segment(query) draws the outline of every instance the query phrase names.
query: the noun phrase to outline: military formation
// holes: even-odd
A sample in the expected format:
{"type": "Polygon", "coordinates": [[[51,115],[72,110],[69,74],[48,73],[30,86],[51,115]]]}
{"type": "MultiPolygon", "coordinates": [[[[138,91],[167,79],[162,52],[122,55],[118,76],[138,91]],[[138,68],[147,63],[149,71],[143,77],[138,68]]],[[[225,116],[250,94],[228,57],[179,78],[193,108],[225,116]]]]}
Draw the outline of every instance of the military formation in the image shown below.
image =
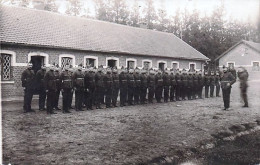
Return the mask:
{"type": "MultiPolygon", "coordinates": [[[[121,69],[113,68],[103,68],[103,66],[99,66],[98,68],[90,67],[84,68],[80,63],[77,68],[73,68],[68,64],[61,69],[59,66],[54,64],[47,68],[44,66],[35,73],[32,69],[32,64],[28,64],[28,68],[23,72],[21,78],[24,89],[24,112],[34,112],[31,107],[31,103],[33,94],[33,82],[35,82],[39,88],[38,92],[39,96],[39,110],[42,111],[46,110],[48,114],[55,114],[55,110],[60,110],[59,105],[60,93],[62,96],[62,109],[63,113],[71,113],[71,109],[78,111],[108,108],[120,106],[127,106],[151,103],[172,102],[186,100],[202,99],[202,91],[205,86],[205,98],[216,96],[216,97],[220,97],[220,87],[222,87],[223,97],[225,94],[225,100],[229,100],[228,96],[229,90],[225,90],[223,76],[224,75],[224,80],[232,78],[230,86],[234,83],[233,76],[222,74],[218,71],[205,72],[199,71],[191,71],[175,69],[177,70],[157,70],[151,69],[147,70],[138,68],[132,69],[127,69],[123,67],[121,69]],[[75,107],[72,107],[72,101],[75,93],[75,107]]],[[[225,110],[229,107],[229,103],[225,103],[225,110]]]]}

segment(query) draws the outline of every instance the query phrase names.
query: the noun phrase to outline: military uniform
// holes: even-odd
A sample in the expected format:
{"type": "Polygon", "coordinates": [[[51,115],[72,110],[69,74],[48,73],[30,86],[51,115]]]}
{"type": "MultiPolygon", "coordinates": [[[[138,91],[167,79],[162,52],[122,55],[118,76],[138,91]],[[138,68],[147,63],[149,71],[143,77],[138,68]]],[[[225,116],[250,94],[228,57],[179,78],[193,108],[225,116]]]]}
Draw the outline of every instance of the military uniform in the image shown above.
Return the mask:
{"type": "Polygon", "coordinates": [[[201,73],[199,73],[198,78],[198,98],[202,99],[202,94],[204,83],[204,78],[201,73]]]}
{"type": "Polygon", "coordinates": [[[112,84],[112,105],[115,107],[117,107],[117,101],[119,90],[119,76],[116,69],[115,71],[114,69],[112,76],[113,83],[112,84]]]}
{"type": "Polygon", "coordinates": [[[37,71],[36,76],[37,82],[39,85],[39,110],[45,110],[46,93],[44,86],[44,78],[46,71],[46,69],[39,69],[41,70],[37,71]]]}
{"type": "MultiPolygon", "coordinates": [[[[71,92],[69,94],[69,109],[73,109],[72,104],[73,96],[74,92],[74,88],[72,88],[71,92]]],[[[69,74],[72,78],[74,71],[71,67],[69,70],[69,74]]],[[[74,83],[72,80],[72,84],[74,87],[74,83]]]]}
{"type": "Polygon", "coordinates": [[[141,83],[140,88],[140,102],[141,104],[145,104],[146,102],[147,88],[148,86],[147,81],[147,77],[146,72],[147,71],[143,70],[141,75],[140,76],[141,83]]]}
{"type": "Polygon", "coordinates": [[[204,78],[205,94],[205,98],[208,98],[208,95],[210,83],[210,77],[206,72],[204,78]]]}
{"type": "Polygon", "coordinates": [[[228,72],[225,72],[221,77],[221,85],[223,97],[224,105],[225,108],[223,109],[226,110],[229,108],[230,104],[230,97],[231,89],[231,85],[235,83],[235,80],[236,82],[234,75],[233,77],[232,73],[228,72]]]}
{"type": "Polygon", "coordinates": [[[197,73],[193,73],[193,89],[192,93],[193,99],[196,99],[198,95],[198,90],[199,86],[198,81],[198,74],[197,73]]]}
{"type": "Polygon", "coordinates": [[[55,77],[54,70],[52,70],[52,69],[48,71],[45,75],[44,80],[45,84],[45,88],[47,91],[47,114],[56,114],[53,111],[53,109],[55,105],[55,98],[57,89],[56,86],[56,81],[55,77]]]}
{"type": "Polygon", "coordinates": [[[168,102],[169,98],[169,93],[170,81],[170,77],[167,71],[166,71],[163,76],[163,83],[164,97],[164,102],[168,102]]]}
{"type": "Polygon", "coordinates": [[[182,97],[182,100],[186,100],[186,98],[188,90],[188,78],[186,73],[184,72],[181,76],[182,83],[182,87],[181,90],[182,88],[181,92],[183,93],[181,93],[182,97]]]}
{"type": "Polygon", "coordinates": [[[73,81],[73,83],[75,91],[75,109],[76,111],[80,111],[84,110],[82,108],[84,92],[84,74],[82,70],[81,69],[77,69],[74,73],[72,77],[73,81]]]}
{"type": "Polygon", "coordinates": [[[187,94],[188,100],[191,100],[192,98],[192,91],[194,86],[193,85],[193,77],[191,71],[187,76],[187,85],[188,83],[187,88],[187,94]]]}
{"type": "Polygon", "coordinates": [[[95,98],[96,104],[96,109],[101,109],[101,105],[103,97],[104,90],[104,86],[103,77],[104,79],[103,73],[100,73],[103,71],[99,70],[95,75],[95,79],[96,89],[95,93],[96,95],[96,100],[95,98]]]}
{"type": "Polygon", "coordinates": [[[176,99],[176,94],[177,84],[175,76],[173,72],[170,74],[170,101],[176,101],[177,97],[176,99]]]}
{"type": "Polygon", "coordinates": [[[210,97],[213,97],[215,85],[215,77],[214,73],[211,73],[211,76],[209,77],[210,81],[210,97]]]}
{"type": "Polygon", "coordinates": [[[140,102],[140,91],[141,83],[139,71],[136,71],[134,74],[135,85],[134,90],[134,104],[139,104],[140,102]]]}
{"type": "Polygon", "coordinates": [[[127,78],[128,92],[128,103],[129,105],[133,105],[133,99],[135,86],[135,82],[133,73],[131,71],[127,74],[127,78]]]}
{"type": "Polygon", "coordinates": [[[154,71],[151,71],[149,75],[147,76],[148,90],[148,101],[149,103],[153,103],[153,101],[155,90],[155,78],[154,71]]]}
{"type": "Polygon", "coordinates": [[[220,90],[220,75],[218,74],[215,75],[215,79],[216,93],[216,97],[221,97],[219,96],[220,90]]]}
{"type": "Polygon", "coordinates": [[[105,100],[106,108],[110,108],[111,107],[112,93],[112,87],[113,79],[111,73],[110,69],[109,71],[108,69],[106,76],[105,74],[103,79],[104,83],[105,95],[105,100]]]}
{"type": "Polygon", "coordinates": [[[72,77],[68,70],[69,69],[65,69],[64,72],[63,70],[60,76],[61,82],[62,97],[63,95],[62,100],[62,105],[63,105],[62,107],[63,113],[70,113],[69,109],[70,107],[69,102],[70,104],[70,95],[73,89],[72,77]]]}
{"type": "Polygon", "coordinates": [[[87,108],[87,109],[92,110],[92,107],[94,103],[94,99],[95,85],[95,75],[93,71],[91,69],[90,71],[86,73],[84,77],[85,91],[85,100],[87,108]]]}
{"type": "Polygon", "coordinates": [[[161,73],[157,73],[155,76],[155,97],[157,102],[160,103],[161,103],[162,94],[163,88],[163,79],[161,73]]]}
{"type": "Polygon", "coordinates": [[[177,86],[176,84],[176,101],[180,101],[181,93],[182,83],[181,76],[178,71],[175,76],[177,86]]]}
{"type": "Polygon", "coordinates": [[[24,112],[29,112],[34,111],[31,108],[31,103],[33,95],[34,89],[35,74],[33,70],[28,68],[29,69],[24,70],[21,77],[22,85],[24,88],[24,112]]]}
{"type": "Polygon", "coordinates": [[[122,71],[119,75],[119,79],[120,95],[120,106],[125,106],[126,101],[127,97],[127,77],[125,73],[124,72],[126,71],[122,71]]]}
{"type": "Polygon", "coordinates": [[[60,110],[60,108],[58,106],[59,99],[61,88],[61,83],[60,74],[57,68],[54,72],[55,77],[56,81],[56,88],[57,88],[55,96],[55,103],[54,107],[56,110],[60,110]]]}
{"type": "Polygon", "coordinates": [[[248,70],[243,69],[245,68],[241,68],[240,69],[238,72],[238,77],[240,81],[240,86],[241,96],[244,102],[244,106],[242,107],[248,107],[248,104],[247,91],[248,84],[247,83],[249,75],[247,71],[248,70]],[[242,69],[242,71],[240,70],[242,69]]]}

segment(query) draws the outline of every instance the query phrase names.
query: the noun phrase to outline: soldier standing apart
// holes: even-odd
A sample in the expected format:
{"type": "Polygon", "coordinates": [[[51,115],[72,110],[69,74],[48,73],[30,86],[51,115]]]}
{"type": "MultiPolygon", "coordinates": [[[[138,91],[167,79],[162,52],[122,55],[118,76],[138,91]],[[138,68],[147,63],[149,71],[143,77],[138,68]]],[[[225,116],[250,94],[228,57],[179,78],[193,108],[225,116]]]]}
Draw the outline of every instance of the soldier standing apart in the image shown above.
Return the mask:
{"type": "Polygon", "coordinates": [[[163,88],[164,94],[164,102],[168,102],[169,97],[169,93],[170,79],[169,75],[168,70],[165,70],[164,74],[163,75],[163,86],[164,90],[163,88]]]}
{"type": "Polygon", "coordinates": [[[115,107],[117,107],[117,101],[119,90],[119,77],[118,72],[116,68],[113,69],[112,78],[113,81],[112,86],[112,105],[115,107]]]}
{"type": "Polygon", "coordinates": [[[209,76],[207,71],[205,71],[204,77],[205,91],[205,98],[208,98],[208,95],[210,83],[210,76],[209,76]]]}
{"type": "Polygon", "coordinates": [[[61,82],[59,68],[58,63],[55,68],[55,73],[54,71],[56,81],[56,85],[57,91],[56,89],[55,103],[54,108],[57,110],[61,110],[58,106],[59,99],[61,88],[61,82]]]}
{"type": "Polygon", "coordinates": [[[41,111],[46,110],[45,105],[46,96],[46,92],[44,86],[44,77],[46,73],[46,67],[43,65],[39,71],[37,71],[36,76],[37,81],[39,84],[39,110],[41,111]]]}
{"type": "Polygon", "coordinates": [[[30,63],[28,63],[28,67],[27,69],[23,71],[21,78],[22,83],[22,87],[24,87],[24,105],[23,110],[24,108],[24,113],[30,112],[34,112],[33,108],[32,110],[31,107],[31,103],[33,95],[34,90],[34,86],[33,82],[34,84],[35,75],[34,71],[32,69],[32,64],[30,63]]]}
{"type": "Polygon", "coordinates": [[[62,100],[63,107],[62,105],[63,114],[64,113],[72,113],[69,110],[70,106],[69,108],[70,104],[69,106],[70,100],[69,102],[70,98],[70,95],[73,89],[72,81],[72,77],[70,73],[69,72],[69,65],[67,65],[69,64],[65,65],[64,70],[62,72],[60,77],[61,81],[61,87],[62,97],[63,95],[62,100]]]}
{"type": "Polygon", "coordinates": [[[122,69],[121,73],[119,75],[119,79],[120,95],[120,105],[121,107],[126,106],[125,101],[126,103],[127,93],[127,82],[126,71],[122,66],[121,70],[122,69]]]}
{"type": "Polygon", "coordinates": [[[221,97],[219,96],[220,90],[220,75],[218,71],[217,71],[215,76],[215,80],[216,92],[216,97],[221,97]]]}
{"type": "Polygon", "coordinates": [[[104,75],[104,79],[105,99],[106,108],[111,108],[112,91],[112,83],[113,81],[111,73],[111,68],[107,68],[107,73],[108,74],[104,75]]]}
{"type": "Polygon", "coordinates": [[[203,72],[199,71],[198,78],[198,98],[201,99],[202,99],[202,94],[204,83],[204,76],[203,78],[202,73],[203,72]]]}
{"type": "Polygon", "coordinates": [[[224,109],[222,110],[228,110],[230,105],[230,98],[231,88],[232,84],[234,84],[236,80],[234,76],[233,77],[232,73],[228,72],[228,70],[229,69],[225,68],[223,70],[223,75],[221,77],[221,85],[223,97],[224,105],[224,109]]]}
{"type": "Polygon", "coordinates": [[[140,87],[141,83],[140,76],[140,70],[137,68],[136,67],[134,74],[135,83],[134,92],[134,104],[139,104],[140,102],[140,87]]]}
{"type": "Polygon", "coordinates": [[[239,67],[238,70],[238,77],[240,81],[240,86],[241,96],[244,102],[244,106],[242,107],[248,107],[247,91],[248,84],[247,83],[249,75],[247,71],[244,67],[239,67]]]}
{"type": "Polygon", "coordinates": [[[45,86],[47,97],[47,114],[57,114],[54,112],[53,111],[55,103],[55,97],[57,88],[56,87],[56,83],[54,71],[54,65],[52,65],[51,64],[50,69],[45,75],[44,80],[45,86]]]}
{"type": "Polygon", "coordinates": [[[78,68],[74,73],[72,77],[74,83],[75,95],[75,110],[78,111],[83,111],[82,107],[84,92],[84,74],[82,70],[82,64],[80,64],[79,63],[78,68]]]}
{"type": "Polygon", "coordinates": [[[85,93],[87,95],[85,95],[87,110],[93,110],[92,105],[93,107],[94,100],[95,84],[95,76],[93,68],[91,68],[90,67],[89,72],[86,73],[84,77],[85,93]]]}
{"type": "Polygon", "coordinates": [[[213,97],[215,85],[215,75],[214,71],[211,71],[210,80],[210,97],[213,97]]]}
{"type": "Polygon", "coordinates": [[[176,93],[177,95],[176,91],[177,87],[176,77],[175,79],[174,71],[171,71],[170,78],[170,101],[173,102],[171,101],[176,101],[177,97],[176,99],[176,93]]]}
{"type": "Polygon", "coordinates": [[[155,90],[155,75],[154,75],[155,73],[153,69],[151,69],[149,75],[147,76],[148,90],[148,101],[149,103],[153,103],[153,101],[155,90]]]}
{"type": "Polygon", "coordinates": [[[162,94],[163,88],[163,80],[162,75],[160,70],[159,70],[155,77],[155,96],[157,103],[161,103],[162,94]]]}
{"type": "Polygon", "coordinates": [[[148,83],[147,85],[147,79],[146,70],[143,69],[140,76],[141,83],[140,88],[140,103],[142,104],[146,104],[147,87],[148,83]]]}
{"type": "Polygon", "coordinates": [[[96,95],[96,100],[95,98],[96,104],[96,109],[102,109],[101,105],[103,97],[104,89],[104,84],[103,79],[104,77],[102,71],[103,66],[99,66],[98,71],[95,75],[95,79],[96,89],[95,93],[96,95]]]}
{"type": "Polygon", "coordinates": [[[133,72],[134,72],[133,69],[130,69],[128,74],[127,75],[128,92],[128,105],[133,105],[133,99],[135,86],[135,82],[133,72]]]}

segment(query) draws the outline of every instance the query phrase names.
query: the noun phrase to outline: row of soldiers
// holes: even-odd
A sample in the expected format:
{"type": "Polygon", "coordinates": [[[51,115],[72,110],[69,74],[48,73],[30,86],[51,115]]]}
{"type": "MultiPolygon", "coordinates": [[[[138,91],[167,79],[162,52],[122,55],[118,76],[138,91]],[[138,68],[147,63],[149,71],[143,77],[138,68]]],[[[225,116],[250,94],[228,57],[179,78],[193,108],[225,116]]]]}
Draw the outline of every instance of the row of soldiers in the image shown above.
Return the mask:
{"type": "Polygon", "coordinates": [[[187,100],[202,98],[202,90],[205,85],[205,97],[208,97],[208,93],[210,88],[210,96],[213,97],[214,89],[216,86],[216,96],[219,96],[220,84],[220,77],[219,72],[209,74],[206,71],[204,76],[201,71],[193,72],[188,72],[185,70],[166,70],[162,72],[161,70],[156,71],[152,69],[148,71],[143,69],[129,69],[121,68],[121,73],[118,72],[117,68],[109,68],[105,69],[101,66],[97,68],[89,68],[83,69],[81,63],[76,70],[72,68],[67,64],[62,71],[53,65],[51,65],[47,72],[44,66],[35,74],[33,71],[30,63],[29,66],[22,74],[22,81],[25,88],[24,108],[25,112],[33,111],[31,108],[31,101],[33,93],[32,89],[34,85],[30,82],[36,81],[39,86],[39,110],[45,110],[45,99],[47,94],[47,113],[53,114],[55,109],[59,110],[58,104],[60,93],[62,93],[62,109],[64,113],[70,113],[72,102],[73,94],[75,91],[75,111],[82,111],[84,106],[86,106],[88,110],[92,110],[95,105],[97,110],[102,108],[101,104],[105,104],[106,108],[117,107],[117,101],[120,91],[120,106],[139,104],[153,103],[154,97],[158,103],[162,102],[163,97],[164,102],[173,101],[187,100]]]}

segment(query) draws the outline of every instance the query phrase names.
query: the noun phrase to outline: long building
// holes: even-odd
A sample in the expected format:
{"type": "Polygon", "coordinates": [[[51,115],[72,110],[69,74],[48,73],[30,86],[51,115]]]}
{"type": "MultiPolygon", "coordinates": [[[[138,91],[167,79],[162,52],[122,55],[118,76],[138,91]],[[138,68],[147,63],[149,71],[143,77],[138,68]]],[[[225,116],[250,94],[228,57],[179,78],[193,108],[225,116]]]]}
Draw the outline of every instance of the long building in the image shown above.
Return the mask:
{"type": "Polygon", "coordinates": [[[33,62],[33,70],[37,71],[44,64],[48,65],[54,62],[58,63],[62,68],[65,63],[70,63],[73,67],[81,63],[85,66],[98,66],[100,65],[120,68],[122,66],[129,68],[155,68],[166,69],[164,68],[201,70],[208,58],[171,33],[160,32],[141,28],[138,28],[101,21],[63,15],[46,11],[40,10],[7,6],[0,6],[1,20],[0,19],[1,60],[1,75],[2,97],[11,97],[23,94],[20,77],[28,62],[33,62]]]}

